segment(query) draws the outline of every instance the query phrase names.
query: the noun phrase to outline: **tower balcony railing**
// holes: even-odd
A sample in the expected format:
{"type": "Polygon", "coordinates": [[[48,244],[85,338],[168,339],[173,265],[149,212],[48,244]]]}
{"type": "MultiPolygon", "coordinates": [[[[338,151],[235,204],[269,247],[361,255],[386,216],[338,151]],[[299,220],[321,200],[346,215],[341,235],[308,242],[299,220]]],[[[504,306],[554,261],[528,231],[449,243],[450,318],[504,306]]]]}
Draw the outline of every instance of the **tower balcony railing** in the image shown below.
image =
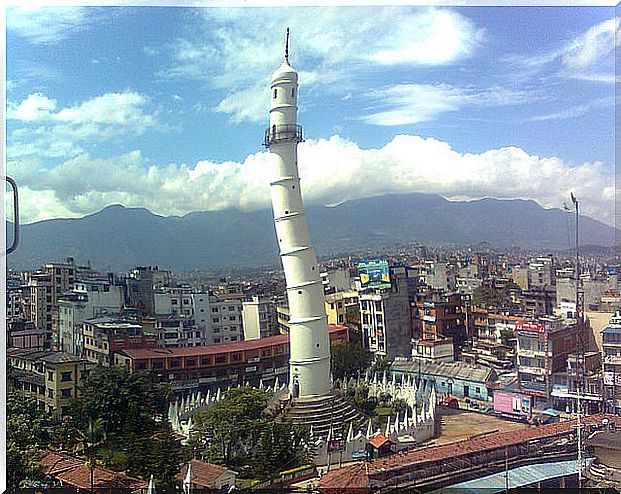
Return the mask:
{"type": "Polygon", "coordinates": [[[273,144],[288,142],[303,142],[302,125],[282,124],[280,125],[273,125],[267,129],[266,129],[264,137],[263,146],[268,147],[273,144]]]}

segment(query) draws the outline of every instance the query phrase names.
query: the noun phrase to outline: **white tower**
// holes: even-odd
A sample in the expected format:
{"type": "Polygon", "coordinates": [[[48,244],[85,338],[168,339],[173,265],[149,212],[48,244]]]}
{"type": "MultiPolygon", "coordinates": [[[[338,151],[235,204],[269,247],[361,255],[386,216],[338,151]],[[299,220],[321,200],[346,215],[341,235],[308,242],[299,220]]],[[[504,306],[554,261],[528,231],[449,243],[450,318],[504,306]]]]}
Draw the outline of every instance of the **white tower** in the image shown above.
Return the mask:
{"type": "Polygon", "coordinates": [[[270,127],[266,130],[264,144],[272,153],[275,172],[271,187],[271,195],[277,239],[286,280],[290,314],[290,392],[294,398],[325,395],[330,394],[330,346],[323,288],[320,278],[315,251],[311,244],[307,221],[302,203],[297,158],[297,144],[302,141],[302,128],[297,123],[298,74],[288,63],[288,46],[289,30],[287,29],[284,61],[273,75],[271,84],[270,127]]]}

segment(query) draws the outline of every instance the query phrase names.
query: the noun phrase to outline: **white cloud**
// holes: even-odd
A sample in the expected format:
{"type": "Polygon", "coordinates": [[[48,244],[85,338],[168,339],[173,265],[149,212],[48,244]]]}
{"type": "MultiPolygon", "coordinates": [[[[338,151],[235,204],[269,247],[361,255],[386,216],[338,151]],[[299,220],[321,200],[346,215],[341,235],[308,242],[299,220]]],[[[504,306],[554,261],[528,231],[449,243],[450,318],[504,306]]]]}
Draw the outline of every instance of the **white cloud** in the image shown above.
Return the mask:
{"type": "Polygon", "coordinates": [[[581,105],[576,105],[557,112],[539,115],[533,117],[528,120],[532,121],[562,120],[579,117],[594,109],[610,107],[614,106],[615,102],[614,96],[607,98],[600,98],[593,100],[581,105]]]}
{"type": "Polygon", "coordinates": [[[342,8],[219,9],[205,9],[200,11],[206,27],[191,39],[178,39],[171,44],[173,64],[158,75],[168,78],[187,78],[205,80],[212,88],[228,90],[227,96],[214,107],[231,115],[231,120],[237,122],[246,120],[257,121],[263,117],[263,109],[253,104],[252,108],[237,100],[247,102],[257,89],[245,89],[250,86],[268,87],[270,75],[283,56],[283,26],[291,26],[291,64],[307,68],[308,72],[300,73],[301,85],[329,87],[331,91],[349,92],[357,74],[375,70],[382,70],[385,65],[409,64],[435,66],[452,63],[471,55],[483,39],[484,33],[465,17],[455,11],[435,8],[387,7],[342,8]],[[350,26],[356,27],[354,36],[350,26]]]}
{"type": "Polygon", "coordinates": [[[7,118],[30,122],[35,121],[49,119],[56,107],[56,100],[51,99],[39,92],[31,94],[17,106],[11,105],[9,104],[7,108],[7,118]]]}
{"type": "Polygon", "coordinates": [[[500,106],[531,102],[542,97],[526,91],[512,90],[501,88],[476,89],[471,87],[464,88],[452,86],[447,84],[400,84],[379,90],[369,91],[364,95],[375,104],[371,107],[379,109],[361,118],[367,123],[376,125],[389,126],[412,124],[432,120],[442,113],[454,111],[470,106],[500,106]]]}
{"type": "Polygon", "coordinates": [[[130,135],[140,135],[147,129],[158,125],[156,117],[147,112],[149,101],[146,97],[138,93],[128,91],[121,93],[107,93],[70,107],[58,109],[56,100],[49,98],[41,93],[33,93],[18,104],[10,102],[7,106],[7,115],[9,119],[30,124],[10,132],[7,142],[7,157],[9,161],[26,155],[43,157],[64,158],[78,155],[83,151],[81,146],[88,142],[92,143],[111,138],[117,138],[130,135]]]}
{"type": "MultiPolygon", "coordinates": [[[[311,140],[300,145],[299,160],[303,194],[306,203],[332,204],[340,201],[392,193],[423,192],[470,199],[485,197],[510,198],[532,198],[545,207],[560,207],[572,191],[580,197],[584,213],[612,225],[614,206],[614,177],[601,162],[588,162],[572,167],[558,158],[534,156],[517,147],[494,149],[478,154],[456,152],[447,142],[400,134],[380,149],[362,149],[354,142],[335,136],[329,139],[311,140]]],[[[251,154],[242,162],[215,163],[207,160],[199,161],[192,168],[182,163],[157,166],[147,162],[139,151],[106,159],[94,159],[84,153],[49,171],[32,164],[27,160],[14,162],[14,174],[20,178],[20,185],[34,192],[25,198],[24,221],[55,217],[62,211],[64,216],[82,215],[94,212],[111,203],[121,203],[128,206],[145,207],[158,214],[183,214],[191,211],[236,208],[247,210],[270,207],[269,185],[272,157],[266,152],[251,154]],[[35,204],[39,189],[47,208],[35,204]]]]}
{"type": "Polygon", "coordinates": [[[616,83],[614,72],[614,48],[621,43],[620,18],[615,17],[592,26],[586,31],[552,49],[534,56],[526,57],[515,55],[508,57],[505,61],[510,64],[513,77],[527,78],[535,76],[545,67],[553,64],[557,65],[557,75],[565,78],[604,83],[616,83]]]}
{"type": "MultiPolygon", "coordinates": [[[[612,61],[612,55],[615,45],[615,35],[619,35],[620,18],[614,18],[605,21],[592,27],[584,33],[576,38],[566,47],[565,52],[562,57],[562,61],[565,67],[573,69],[587,69],[607,59],[608,63],[612,61]]],[[[621,40],[617,39],[617,46],[621,40]]]]}
{"type": "Polygon", "coordinates": [[[76,31],[84,29],[91,21],[89,15],[95,9],[83,7],[8,7],[6,11],[6,26],[8,32],[12,32],[36,44],[52,43],[67,38],[76,31]]]}

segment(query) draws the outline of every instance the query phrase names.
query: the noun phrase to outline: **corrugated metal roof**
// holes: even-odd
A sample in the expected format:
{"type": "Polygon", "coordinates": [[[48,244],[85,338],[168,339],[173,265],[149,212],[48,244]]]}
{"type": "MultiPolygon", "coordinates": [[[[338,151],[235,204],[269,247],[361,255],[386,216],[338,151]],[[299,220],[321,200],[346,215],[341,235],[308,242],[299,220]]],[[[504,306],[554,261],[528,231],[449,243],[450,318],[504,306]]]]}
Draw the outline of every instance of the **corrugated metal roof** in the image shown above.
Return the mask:
{"type": "MultiPolygon", "coordinates": [[[[429,494],[439,494],[447,488],[454,489],[459,489],[465,493],[468,492],[478,493],[483,491],[491,493],[504,491],[508,480],[509,489],[516,488],[546,480],[574,474],[578,472],[577,459],[557,462],[528,465],[511,469],[507,473],[502,472],[449,486],[439,490],[433,491],[429,494]]],[[[585,468],[594,460],[592,459],[585,459],[585,468]]]]}
{"type": "Polygon", "coordinates": [[[408,361],[402,360],[396,360],[391,367],[392,371],[406,372],[412,374],[422,374],[454,378],[476,382],[486,383],[489,380],[496,380],[497,376],[494,370],[490,367],[466,365],[460,362],[451,363],[443,362],[435,362],[414,358],[408,361]]]}

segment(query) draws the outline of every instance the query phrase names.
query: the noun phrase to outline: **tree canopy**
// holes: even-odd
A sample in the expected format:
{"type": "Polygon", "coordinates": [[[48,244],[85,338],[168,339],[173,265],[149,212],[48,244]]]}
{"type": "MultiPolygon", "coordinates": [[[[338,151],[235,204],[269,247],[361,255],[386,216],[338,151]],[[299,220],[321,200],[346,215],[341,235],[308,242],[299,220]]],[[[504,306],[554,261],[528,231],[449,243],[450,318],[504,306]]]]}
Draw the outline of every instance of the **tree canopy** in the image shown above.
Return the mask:
{"type": "Polygon", "coordinates": [[[194,455],[212,462],[223,464],[238,470],[241,474],[257,476],[263,478],[271,476],[284,469],[299,466],[309,460],[310,440],[308,429],[283,422],[274,422],[264,412],[270,400],[269,392],[246,386],[229,389],[221,401],[215,404],[207,411],[193,417],[194,429],[190,443],[194,455]]]}
{"type": "Polygon", "coordinates": [[[355,375],[358,371],[367,368],[369,361],[369,354],[363,347],[360,342],[347,342],[339,344],[332,348],[331,365],[332,376],[336,379],[341,379],[355,375]]]}

